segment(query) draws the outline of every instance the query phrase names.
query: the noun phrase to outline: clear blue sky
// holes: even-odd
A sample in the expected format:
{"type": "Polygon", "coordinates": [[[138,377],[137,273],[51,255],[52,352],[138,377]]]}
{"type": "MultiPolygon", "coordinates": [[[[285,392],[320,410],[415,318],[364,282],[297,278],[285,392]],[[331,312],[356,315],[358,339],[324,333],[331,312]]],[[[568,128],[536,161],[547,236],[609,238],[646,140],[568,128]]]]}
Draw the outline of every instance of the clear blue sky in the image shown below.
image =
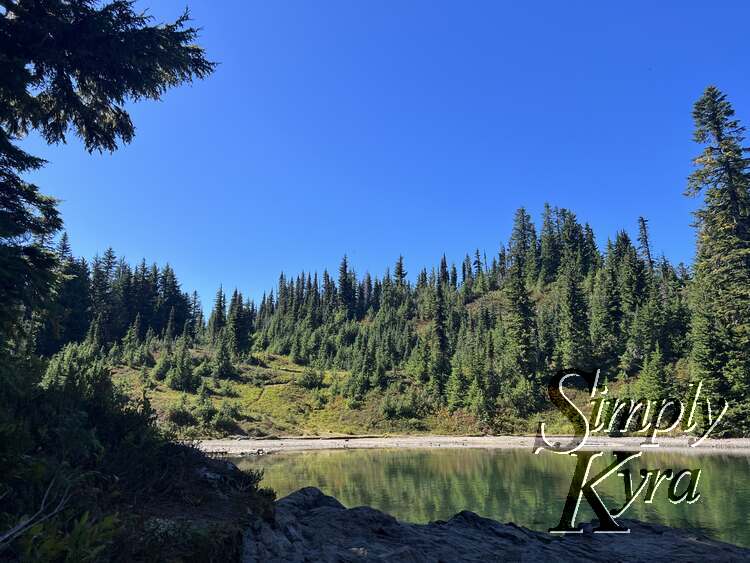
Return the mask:
{"type": "MultiPolygon", "coordinates": [[[[134,142],[113,155],[87,155],[76,140],[60,147],[45,147],[32,137],[25,145],[51,162],[31,179],[62,201],[63,214],[76,254],[90,257],[110,246],[133,262],[141,259],[173,264],[185,290],[197,289],[208,305],[219,283],[257,297],[275,284],[280,271],[335,269],[345,252],[358,272],[382,273],[402,252],[410,275],[436,264],[443,252],[457,262],[476,246],[491,256],[509,235],[514,209],[525,205],[538,224],[544,201],[570,208],[594,227],[600,246],[621,227],[634,232],[639,214],[649,218],[655,250],[677,261],[692,261],[694,239],[690,211],[696,205],[681,194],[697,148],[692,142],[691,106],[711,82],[727,92],[740,118],[750,125],[749,2],[724,2],[710,9],[704,2],[626,2],[244,1],[187,0],[210,57],[222,64],[210,79],[169,92],[161,103],[145,102],[131,108],[138,132],[134,142]]],[[[176,18],[187,1],[143,0],[160,21],[176,18]]]]}

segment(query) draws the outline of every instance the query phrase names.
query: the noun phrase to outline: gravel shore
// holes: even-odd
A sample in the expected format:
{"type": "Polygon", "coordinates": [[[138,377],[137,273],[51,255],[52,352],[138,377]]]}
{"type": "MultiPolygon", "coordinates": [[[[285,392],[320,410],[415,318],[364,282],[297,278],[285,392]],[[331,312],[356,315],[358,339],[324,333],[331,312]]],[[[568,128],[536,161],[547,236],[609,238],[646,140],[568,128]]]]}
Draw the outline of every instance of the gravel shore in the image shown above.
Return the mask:
{"type": "MultiPolygon", "coordinates": [[[[196,443],[202,451],[212,454],[229,456],[262,455],[283,452],[292,452],[364,448],[475,448],[498,449],[533,449],[535,438],[531,436],[353,436],[349,437],[298,437],[263,439],[249,439],[242,437],[223,439],[200,440],[196,443]]],[[[750,439],[707,439],[697,447],[689,447],[688,437],[662,437],[657,440],[659,444],[659,448],[644,448],[644,451],[692,454],[727,454],[750,455],[750,439]]],[[[584,448],[596,450],[618,450],[631,451],[641,449],[645,437],[612,438],[604,436],[597,436],[588,439],[584,448]]],[[[551,437],[549,441],[558,441],[562,444],[566,444],[570,437],[551,437]]]]}

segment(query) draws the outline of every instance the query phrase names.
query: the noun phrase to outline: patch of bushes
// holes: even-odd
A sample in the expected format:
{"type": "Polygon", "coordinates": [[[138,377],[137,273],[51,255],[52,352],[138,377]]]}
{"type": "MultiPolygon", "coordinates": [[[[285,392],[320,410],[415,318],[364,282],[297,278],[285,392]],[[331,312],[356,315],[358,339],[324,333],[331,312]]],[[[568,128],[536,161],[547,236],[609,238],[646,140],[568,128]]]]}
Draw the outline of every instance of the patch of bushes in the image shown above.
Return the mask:
{"type": "Polygon", "coordinates": [[[311,390],[319,389],[323,386],[324,376],[322,371],[311,368],[307,368],[302,373],[297,376],[295,383],[304,388],[311,390]]]}
{"type": "Polygon", "coordinates": [[[239,410],[236,404],[224,401],[216,412],[211,420],[211,426],[215,429],[221,432],[229,432],[237,428],[237,423],[235,422],[241,418],[239,410]]]}
{"type": "MultiPolygon", "coordinates": [[[[112,383],[110,369],[100,347],[92,342],[68,345],[45,364],[34,360],[22,360],[0,351],[0,409],[0,531],[13,531],[0,545],[0,560],[67,561],[137,560],[152,557],[143,546],[142,519],[137,512],[151,513],[165,505],[187,507],[184,498],[200,488],[196,468],[213,462],[200,452],[169,441],[169,436],[155,426],[155,414],[146,395],[134,401],[112,383]]],[[[257,482],[238,474],[234,479],[246,481],[230,494],[243,498],[229,518],[237,525],[248,510],[264,510],[270,496],[258,490],[257,482]]],[[[174,425],[187,424],[194,416],[185,397],[167,414],[174,425]]],[[[212,412],[211,421],[225,428],[240,413],[229,405],[212,412]]],[[[185,549],[184,556],[200,551],[198,544],[207,540],[198,537],[185,549]]],[[[214,489],[205,499],[218,498],[214,489]]],[[[167,556],[163,560],[186,560],[167,556]]]]}
{"type": "Polygon", "coordinates": [[[170,354],[165,351],[161,354],[154,367],[151,373],[152,378],[157,381],[163,381],[166,377],[172,366],[170,354]]]}
{"type": "Polygon", "coordinates": [[[224,397],[230,397],[235,398],[240,396],[234,384],[228,381],[224,380],[219,380],[214,386],[215,393],[224,397]]]}
{"type": "Polygon", "coordinates": [[[208,388],[205,386],[201,386],[193,408],[194,415],[200,424],[206,427],[210,427],[213,418],[217,411],[209,394],[208,388]]]}
{"type": "Polygon", "coordinates": [[[328,402],[329,398],[326,392],[319,389],[313,391],[311,399],[313,409],[319,410],[324,408],[328,402]]]}
{"type": "Polygon", "coordinates": [[[212,373],[212,368],[210,363],[208,360],[204,360],[198,364],[194,370],[195,375],[200,378],[206,378],[211,377],[212,373]]]}
{"type": "Polygon", "coordinates": [[[171,405],[167,410],[167,414],[166,416],[168,421],[178,427],[186,427],[196,425],[196,420],[191,411],[186,395],[182,394],[178,403],[171,405]]]}
{"type": "Polygon", "coordinates": [[[410,386],[405,390],[401,384],[394,384],[385,391],[380,403],[380,411],[384,418],[388,420],[421,418],[427,415],[432,409],[432,400],[427,391],[419,387],[414,386],[410,386]]]}
{"type": "Polygon", "coordinates": [[[188,347],[187,341],[181,337],[178,342],[175,352],[171,360],[171,365],[166,375],[166,382],[171,389],[187,392],[194,392],[201,383],[201,378],[193,371],[192,359],[188,347]]]}
{"type": "Polygon", "coordinates": [[[179,402],[170,406],[167,412],[167,421],[183,431],[195,428],[205,431],[215,431],[221,433],[227,433],[239,430],[237,423],[244,418],[239,407],[236,403],[224,400],[217,409],[213,402],[208,389],[204,384],[200,389],[195,401],[191,404],[185,394],[181,396],[179,402]]]}

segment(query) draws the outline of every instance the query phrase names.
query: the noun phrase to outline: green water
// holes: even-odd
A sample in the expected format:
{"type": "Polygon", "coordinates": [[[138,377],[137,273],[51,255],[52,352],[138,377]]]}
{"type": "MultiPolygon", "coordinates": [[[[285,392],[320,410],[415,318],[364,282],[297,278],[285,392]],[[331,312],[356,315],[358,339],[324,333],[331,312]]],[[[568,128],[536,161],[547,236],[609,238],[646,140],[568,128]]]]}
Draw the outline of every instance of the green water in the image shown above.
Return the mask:
{"type": "MultiPolygon", "coordinates": [[[[525,450],[448,449],[380,450],[343,450],[282,454],[233,460],[243,469],[264,469],[263,485],[273,488],[279,497],[305,486],[316,486],[349,507],[367,505],[385,511],[404,521],[419,523],[448,518],[462,510],[470,510],[486,517],[544,531],[558,524],[577,458],[542,452],[537,456],[525,450]]],[[[645,504],[641,495],[623,517],[685,528],[698,528],[715,538],[739,545],[750,546],[750,529],[747,524],[750,507],[750,457],[723,455],[684,455],[644,452],[641,463],[631,462],[635,487],[640,479],[637,468],[702,469],[698,487],[701,498],[692,504],[672,504],[667,497],[669,481],[665,481],[657,491],[652,504],[645,504]]],[[[598,489],[606,505],[613,508],[622,504],[624,497],[623,478],[613,475],[598,489]]],[[[577,521],[593,519],[593,514],[583,500],[577,521]]],[[[609,453],[599,467],[603,468],[614,459],[609,453]]]]}

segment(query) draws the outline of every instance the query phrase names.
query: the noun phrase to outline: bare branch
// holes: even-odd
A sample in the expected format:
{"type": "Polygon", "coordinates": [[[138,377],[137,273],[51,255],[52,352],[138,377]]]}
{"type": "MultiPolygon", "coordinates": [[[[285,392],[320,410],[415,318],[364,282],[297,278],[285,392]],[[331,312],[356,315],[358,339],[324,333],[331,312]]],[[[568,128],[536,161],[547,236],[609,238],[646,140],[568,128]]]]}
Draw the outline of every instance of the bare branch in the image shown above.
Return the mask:
{"type": "Polygon", "coordinates": [[[34,525],[41,523],[51,518],[63,510],[71,498],[70,491],[70,485],[67,485],[55,506],[47,511],[47,504],[57,478],[55,475],[50,482],[43,497],[39,508],[33,515],[22,520],[14,527],[0,534],[0,552],[4,550],[14,539],[21,535],[34,525]]]}

